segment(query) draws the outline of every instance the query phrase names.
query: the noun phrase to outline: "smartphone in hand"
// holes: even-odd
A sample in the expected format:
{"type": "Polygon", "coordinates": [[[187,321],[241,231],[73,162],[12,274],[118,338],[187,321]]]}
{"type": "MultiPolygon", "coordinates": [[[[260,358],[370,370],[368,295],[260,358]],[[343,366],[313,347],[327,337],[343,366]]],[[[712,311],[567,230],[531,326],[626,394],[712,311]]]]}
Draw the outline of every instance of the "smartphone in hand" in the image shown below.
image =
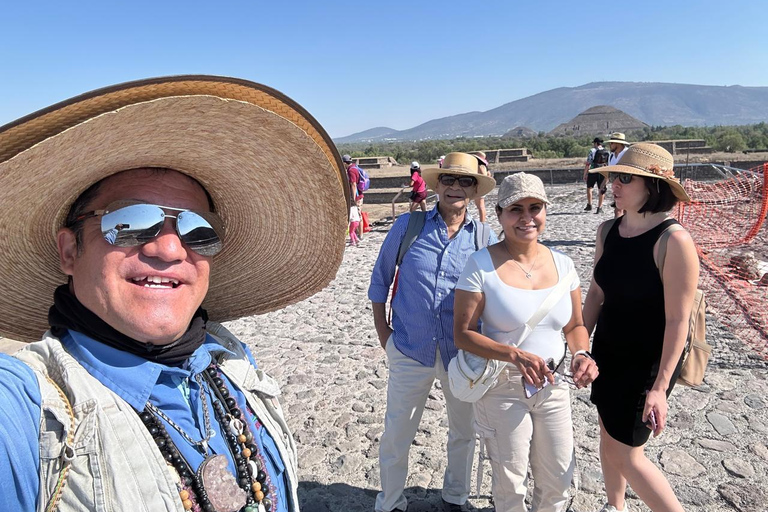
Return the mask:
{"type": "Polygon", "coordinates": [[[656,432],[658,425],[656,418],[655,412],[652,408],[648,416],[648,420],[645,424],[654,432],[656,432]]]}
{"type": "Polygon", "coordinates": [[[540,391],[550,383],[545,379],[543,384],[540,388],[527,382],[524,377],[521,377],[522,383],[524,387],[524,394],[526,398],[530,398],[540,391]]]}

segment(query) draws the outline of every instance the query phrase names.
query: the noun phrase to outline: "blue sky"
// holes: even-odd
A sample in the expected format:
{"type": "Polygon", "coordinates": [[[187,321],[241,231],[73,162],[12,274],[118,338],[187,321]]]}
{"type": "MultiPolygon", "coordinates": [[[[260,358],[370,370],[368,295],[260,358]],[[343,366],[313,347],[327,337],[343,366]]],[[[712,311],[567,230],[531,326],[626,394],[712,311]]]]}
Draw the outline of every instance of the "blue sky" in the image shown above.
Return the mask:
{"type": "Polygon", "coordinates": [[[765,36],[765,11],[762,2],[735,0],[617,2],[488,0],[462,1],[394,1],[378,2],[326,0],[300,2],[119,0],[53,2],[0,0],[0,125],[44,107],[92,89],[134,79],[187,73],[230,75],[270,85],[293,98],[313,114],[334,138],[378,126],[405,129],[435,118],[494,107],[553,88],[578,86],[595,81],[639,81],[723,85],[768,86],[768,40],[765,36]]]}

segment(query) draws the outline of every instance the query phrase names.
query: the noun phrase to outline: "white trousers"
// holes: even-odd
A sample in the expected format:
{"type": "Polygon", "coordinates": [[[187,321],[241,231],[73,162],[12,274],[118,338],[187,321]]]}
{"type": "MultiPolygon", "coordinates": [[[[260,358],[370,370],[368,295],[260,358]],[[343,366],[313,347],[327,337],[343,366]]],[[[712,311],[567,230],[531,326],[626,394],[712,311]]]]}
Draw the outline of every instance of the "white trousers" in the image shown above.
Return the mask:
{"type": "Polygon", "coordinates": [[[524,395],[520,372],[508,368],[501,375],[497,384],[475,403],[475,426],[479,435],[483,437],[493,473],[492,490],[496,512],[528,512],[525,503],[529,462],[534,482],[531,512],[563,512],[568,504],[568,492],[573,476],[575,466],[571,412],[568,386],[564,383],[547,386],[529,399],[524,395]]]}
{"type": "Polygon", "coordinates": [[[389,365],[385,427],[381,440],[379,460],[382,490],[377,496],[375,506],[376,512],[387,512],[397,509],[406,510],[407,500],[403,494],[408,470],[408,454],[418,428],[429,393],[436,378],[440,380],[445,397],[449,426],[447,445],[447,466],[444,476],[442,496],[446,502],[463,505],[469,496],[472,462],[475,444],[472,404],[458,400],[450,392],[447,374],[438,350],[435,367],[427,367],[401,353],[389,338],[386,348],[389,365]]]}

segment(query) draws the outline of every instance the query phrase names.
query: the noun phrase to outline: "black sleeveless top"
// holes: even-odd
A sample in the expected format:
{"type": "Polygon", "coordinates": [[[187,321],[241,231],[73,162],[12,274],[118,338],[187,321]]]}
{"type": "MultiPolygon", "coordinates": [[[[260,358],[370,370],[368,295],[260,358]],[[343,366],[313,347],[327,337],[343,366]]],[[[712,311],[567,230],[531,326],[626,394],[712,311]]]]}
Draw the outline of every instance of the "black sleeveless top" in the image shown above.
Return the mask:
{"type": "Polygon", "coordinates": [[[592,401],[596,404],[637,406],[639,402],[644,403],[645,391],[651,388],[658,374],[665,328],[665,308],[663,286],[653,255],[653,248],[661,233],[669,226],[678,223],[673,219],[668,219],[646,232],[635,237],[623,238],[619,233],[622,216],[613,224],[606,238],[602,254],[594,269],[594,279],[604,292],[604,302],[597,322],[592,351],[600,373],[592,385],[592,401]]]}

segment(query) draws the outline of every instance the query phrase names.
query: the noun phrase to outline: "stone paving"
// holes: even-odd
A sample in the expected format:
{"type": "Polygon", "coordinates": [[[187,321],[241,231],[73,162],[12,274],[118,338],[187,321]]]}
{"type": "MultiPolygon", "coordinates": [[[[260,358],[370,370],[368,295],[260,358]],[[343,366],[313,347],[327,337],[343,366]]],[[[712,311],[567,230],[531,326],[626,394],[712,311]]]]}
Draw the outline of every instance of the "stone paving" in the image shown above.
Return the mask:
{"type": "MultiPolygon", "coordinates": [[[[386,403],[387,363],[375,334],[367,291],[371,271],[387,228],[379,228],[366,235],[359,247],[348,247],[336,279],[324,290],[313,297],[275,313],[229,322],[228,327],[250,345],[260,365],[281,383],[285,410],[298,446],[301,509],[305,512],[340,511],[372,511],[379,485],[378,452],[386,403]]],[[[646,453],[663,470],[687,511],[768,511],[768,363],[755,356],[712,318],[708,318],[708,339],[717,351],[708,369],[704,385],[697,388],[676,387],[671,396],[669,427],[659,438],[650,440],[646,453]]],[[[411,512],[440,510],[440,492],[445,464],[446,421],[442,391],[437,383],[431,392],[418,433],[411,449],[406,494],[411,512]]],[[[580,185],[547,187],[553,204],[548,213],[547,228],[541,240],[548,245],[574,258],[585,295],[591,274],[596,226],[611,214],[582,213],[585,193],[580,185]]],[[[599,464],[597,413],[588,400],[588,390],[573,391],[572,400],[578,469],[571,508],[574,512],[598,511],[604,502],[602,477],[599,464]]],[[[480,498],[470,498],[471,507],[490,512],[490,467],[485,463],[480,498]]],[[[648,511],[629,489],[628,502],[632,511],[648,511]]],[[[494,214],[489,208],[491,225],[500,230],[494,214]]],[[[488,196],[488,205],[495,204],[495,191],[488,196]]]]}

